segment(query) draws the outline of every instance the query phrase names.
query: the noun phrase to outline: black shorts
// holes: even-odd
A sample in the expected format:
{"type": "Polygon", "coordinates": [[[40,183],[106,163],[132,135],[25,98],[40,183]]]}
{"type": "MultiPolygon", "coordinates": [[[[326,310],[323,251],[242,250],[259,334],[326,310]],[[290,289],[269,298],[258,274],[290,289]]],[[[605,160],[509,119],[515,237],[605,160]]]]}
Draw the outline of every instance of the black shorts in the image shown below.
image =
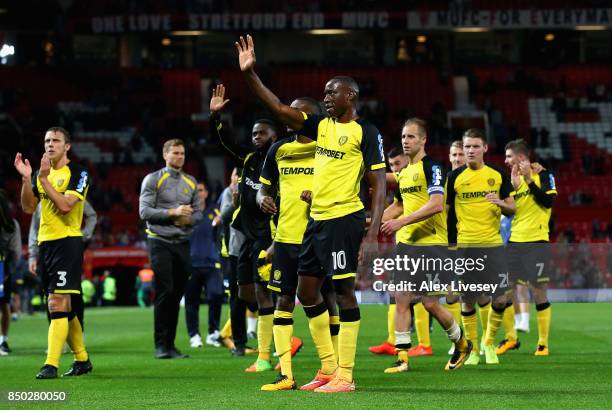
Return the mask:
{"type": "Polygon", "coordinates": [[[517,284],[527,285],[531,284],[533,285],[550,283],[550,274],[551,260],[552,256],[549,242],[542,241],[540,242],[521,243],[515,242],[510,242],[507,247],[508,261],[508,266],[512,276],[517,284]]]}
{"type": "Polygon", "coordinates": [[[482,295],[490,296],[494,298],[504,295],[510,292],[512,288],[511,278],[508,271],[506,257],[506,248],[502,245],[499,246],[458,248],[457,253],[457,257],[455,260],[455,267],[453,276],[451,277],[452,289],[463,295],[468,302],[472,299],[482,295]]]}
{"type": "Polygon", "coordinates": [[[365,229],[365,212],[361,210],[354,213],[334,219],[317,221],[309,219],[304,236],[301,252],[299,256],[298,271],[300,275],[321,277],[326,275],[336,279],[342,279],[356,276],[359,252],[365,229]]]}
{"type": "Polygon", "coordinates": [[[425,296],[442,296],[449,293],[449,284],[450,272],[445,271],[445,261],[452,256],[449,251],[447,245],[411,245],[399,242],[397,245],[395,258],[401,261],[394,273],[394,284],[406,283],[410,285],[412,289],[409,292],[414,295],[425,296]]]}
{"type": "Polygon", "coordinates": [[[295,295],[297,287],[298,277],[298,263],[300,251],[302,244],[292,244],[275,242],[274,247],[274,252],[272,260],[272,271],[269,281],[268,288],[274,291],[278,292],[282,295],[295,295]]]}
{"type": "Polygon", "coordinates": [[[252,240],[246,239],[240,249],[237,265],[237,274],[238,284],[241,285],[256,283],[265,283],[269,280],[261,278],[258,269],[258,263],[259,255],[262,250],[267,250],[271,244],[273,240],[252,240]]]}
{"type": "Polygon", "coordinates": [[[60,294],[81,293],[81,279],[83,259],[83,241],[82,237],[67,237],[65,238],[49,241],[45,241],[40,244],[39,269],[47,284],[47,292],[60,294]]]}

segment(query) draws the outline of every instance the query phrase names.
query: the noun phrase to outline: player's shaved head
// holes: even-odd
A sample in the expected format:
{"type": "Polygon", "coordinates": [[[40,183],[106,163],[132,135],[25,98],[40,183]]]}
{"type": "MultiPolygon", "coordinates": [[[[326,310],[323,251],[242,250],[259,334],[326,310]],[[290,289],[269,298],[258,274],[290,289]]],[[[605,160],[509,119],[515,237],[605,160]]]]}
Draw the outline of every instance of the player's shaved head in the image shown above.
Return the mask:
{"type": "Polygon", "coordinates": [[[359,95],[359,87],[357,83],[352,77],[346,76],[336,76],[329,80],[329,82],[336,83],[336,82],[341,84],[345,86],[354,92],[356,99],[359,95]]]}

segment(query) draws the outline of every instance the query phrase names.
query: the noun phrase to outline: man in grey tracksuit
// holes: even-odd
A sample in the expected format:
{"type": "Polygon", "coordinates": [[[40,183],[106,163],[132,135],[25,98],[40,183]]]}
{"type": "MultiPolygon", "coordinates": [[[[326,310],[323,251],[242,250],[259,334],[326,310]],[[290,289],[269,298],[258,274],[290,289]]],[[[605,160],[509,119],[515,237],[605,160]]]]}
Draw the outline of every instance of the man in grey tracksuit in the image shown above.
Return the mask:
{"type": "Polygon", "coordinates": [[[181,171],[185,160],[185,150],[183,140],[173,139],[165,142],[163,149],[163,156],[166,163],[165,167],[146,176],[142,183],[139,204],[140,219],[146,221],[150,263],[155,275],[154,325],[155,357],[160,359],[188,357],[177,350],[174,344],[180,307],[179,306],[191,269],[190,246],[189,241],[193,226],[202,220],[202,212],[199,208],[196,187],[196,178],[181,171]]]}

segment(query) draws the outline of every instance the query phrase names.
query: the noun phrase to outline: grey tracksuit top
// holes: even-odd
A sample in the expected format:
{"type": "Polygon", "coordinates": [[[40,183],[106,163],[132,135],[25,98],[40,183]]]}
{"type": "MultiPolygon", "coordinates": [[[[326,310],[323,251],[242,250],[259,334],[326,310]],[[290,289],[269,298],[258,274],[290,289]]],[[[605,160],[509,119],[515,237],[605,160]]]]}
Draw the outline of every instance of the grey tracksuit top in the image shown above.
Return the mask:
{"type": "Polygon", "coordinates": [[[140,218],[146,222],[147,227],[146,231],[149,238],[157,239],[169,242],[183,242],[189,240],[193,227],[202,220],[202,211],[199,207],[196,187],[197,183],[195,177],[169,167],[165,167],[147,175],[142,182],[139,203],[139,210],[140,218]],[[182,205],[190,205],[194,210],[191,219],[192,225],[186,226],[176,226],[167,211],[182,205]]]}

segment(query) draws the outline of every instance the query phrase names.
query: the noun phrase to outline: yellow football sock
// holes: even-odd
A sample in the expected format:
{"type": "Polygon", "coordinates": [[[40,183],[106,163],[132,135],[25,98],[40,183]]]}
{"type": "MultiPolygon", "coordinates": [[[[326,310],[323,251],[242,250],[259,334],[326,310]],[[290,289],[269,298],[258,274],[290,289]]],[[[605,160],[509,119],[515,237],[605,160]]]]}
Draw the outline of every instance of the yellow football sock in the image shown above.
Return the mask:
{"type": "Polygon", "coordinates": [[[64,345],[68,337],[69,330],[68,313],[64,312],[51,312],[51,320],[48,331],[48,346],[47,357],[45,363],[47,365],[51,365],[58,368],[60,359],[64,345]]]}
{"type": "Polygon", "coordinates": [[[337,362],[335,358],[333,345],[329,326],[330,322],[329,313],[325,304],[323,303],[313,306],[303,306],[308,319],[310,332],[321,362],[321,369],[324,374],[330,375],[337,369],[337,362]]]}
{"type": "Polygon", "coordinates": [[[536,311],[539,337],[538,341],[538,345],[548,346],[549,340],[549,334],[551,321],[551,317],[552,309],[549,302],[544,303],[536,305],[536,311]]]}
{"type": "Polygon", "coordinates": [[[485,337],[485,345],[490,345],[494,344],[498,329],[501,325],[503,318],[504,314],[504,310],[500,311],[492,308],[488,316],[488,320],[487,329],[485,337]]]}
{"type": "Polygon", "coordinates": [[[258,351],[258,359],[269,361],[270,359],[270,353],[273,336],[273,318],[274,308],[265,308],[259,309],[257,329],[258,351]]]}
{"type": "Polygon", "coordinates": [[[335,355],[334,356],[337,363],[338,360],[338,341],[340,325],[340,320],[339,316],[330,316],[330,332],[335,355]]]}
{"type": "Polygon", "coordinates": [[[431,347],[430,335],[429,316],[429,312],[425,308],[422,303],[417,303],[414,307],[414,322],[417,335],[418,344],[426,347],[431,347]]]}
{"type": "Polygon", "coordinates": [[[488,318],[491,310],[491,302],[490,302],[483,306],[479,306],[480,316],[480,320],[483,332],[481,333],[486,336],[487,327],[489,322],[488,318]]]}
{"type": "Polygon", "coordinates": [[[457,303],[447,304],[446,305],[447,310],[451,313],[457,324],[461,324],[461,307],[460,303],[456,302],[457,303]]]}
{"type": "Polygon", "coordinates": [[[388,337],[387,342],[392,345],[395,345],[395,320],[396,304],[389,304],[388,309],[387,315],[387,319],[388,337]]]}
{"type": "Polygon", "coordinates": [[[281,373],[291,379],[293,379],[292,369],[291,344],[291,340],[293,333],[293,313],[279,310],[275,310],[274,317],[273,331],[275,348],[280,362],[281,369],[281,373]]]}
{"type": "Polygon", "coordinates": [[[349,381],[353,381],[353,370],[355,362],[355,356],[360,323],[360,312],[358,307],[353,309],[343,310],[340,313],[341,317],[339,337],[339,357],[338,362],[339,370],[338,375],[349,381]]]}
{"type": "Polygon", "coordinates": [[[476,312],[477,311],[473,310],[469,312],[462,312],[462,320],[464,329],[465,337],[473,343],[472,351],[479,353],[479,348],[478,333],[476,312]]]}
{"type": "Polygon", "coordinates": [[[83,333],[82,328],[80,322],[77,317],[73,317],[69,322],[69,331],[67,337],[67,341],[74,355],[75,361],[79,361],[83,362],[88,360],[88,354],[86,350],[83,338],[83,333]]]}
{"type": "Polygon", "coordinates": [[[228,319],[223,327],[220,332],[220,336],[223,338],[231,338],[232,336],[231,320],[229,319],[228,319]]]}
{"type": "Polygon", "coordinates": [[[409,331],[404,332],[396,332],[396,346],[395,344],[397,355],[399,360],[406,362],[409,360],[408,353],[411,343],[411,336],[409,331]]]}
{"type": "Polygon", "coordinates": [[[512,341],[517,341],[517,333],[515,327],[515,318],[514,320],[515,311],[514,307],[511,303],[506,309],[504,313],[503,320],[503,325],[507,340],[512,341]]]}

